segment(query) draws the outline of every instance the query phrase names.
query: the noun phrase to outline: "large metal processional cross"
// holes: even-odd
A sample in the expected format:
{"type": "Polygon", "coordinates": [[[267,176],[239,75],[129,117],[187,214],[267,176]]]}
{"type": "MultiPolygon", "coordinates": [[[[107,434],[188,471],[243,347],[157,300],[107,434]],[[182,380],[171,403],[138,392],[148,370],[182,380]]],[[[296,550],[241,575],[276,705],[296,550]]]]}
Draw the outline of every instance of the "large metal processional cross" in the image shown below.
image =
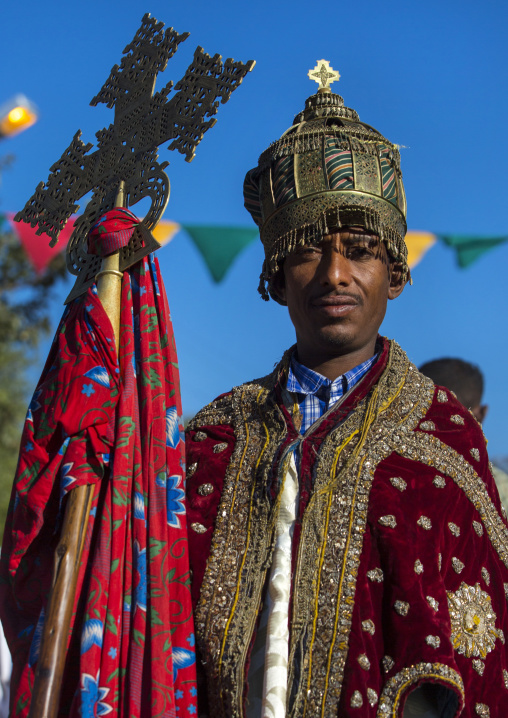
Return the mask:
{"type": "Polygon", "coordinates": [[[90,229],[103,214],[114,207],[116,194],[121,180],[125,183],[126,206],[131,206],[147,196],[151,199],[150,209],[127,246],[120,251],[120,271],[126,269],[159,246],[150,231],[162,216],[169,197],[169,181],[164,169],[169,162],[158,163],[158,145],[170,140],[169,150],[179,150],[189,162],[193,159],[196,148],[207,130],[215,124],[219,101],[224,104],[256,62],[250,61],[245,64],[228,59],[223,63],[220,55],[210,56],[199,46],[184,76],[173,88],[172,81],[154,95],[156,75],[165,69],[169,60],[190,33],[179,34],[171,28],[163,30],[164,24],[146,14],[132,41],[124,50],[120,66],[115,65],[103,87],[90,104],[104,103],[115,111],[113,124],[97,132],[97,149],[91,154],[92,144],[83,142],[79,130],[61,157],[50,169],[51,173],[46,183],[41,182],[33,195],[15,218],[37,228],[37,234],[47,233],[53,247],[68,219],[79,209],[78,200],[92,191],[92,196],[83,213],[77,220],[67,250],[67,267],[78,278],[66,302],[82,294],[93,283],[101,265],[101,258],[87,252],[87,236],[90,229]]]}

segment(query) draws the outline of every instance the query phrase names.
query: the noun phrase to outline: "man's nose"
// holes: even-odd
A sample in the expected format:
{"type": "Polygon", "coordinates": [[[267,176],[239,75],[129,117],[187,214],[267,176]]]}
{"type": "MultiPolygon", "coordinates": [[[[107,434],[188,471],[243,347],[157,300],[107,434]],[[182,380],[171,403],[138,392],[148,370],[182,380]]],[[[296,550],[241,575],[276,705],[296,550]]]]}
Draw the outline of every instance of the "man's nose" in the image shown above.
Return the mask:
{"type": "Polygon", "coordinates": [[[320,265],[320,280],[323,286],[347,286],[351,281],[350,262],[340,249],[334,247],[323,253],[320,265]]]}

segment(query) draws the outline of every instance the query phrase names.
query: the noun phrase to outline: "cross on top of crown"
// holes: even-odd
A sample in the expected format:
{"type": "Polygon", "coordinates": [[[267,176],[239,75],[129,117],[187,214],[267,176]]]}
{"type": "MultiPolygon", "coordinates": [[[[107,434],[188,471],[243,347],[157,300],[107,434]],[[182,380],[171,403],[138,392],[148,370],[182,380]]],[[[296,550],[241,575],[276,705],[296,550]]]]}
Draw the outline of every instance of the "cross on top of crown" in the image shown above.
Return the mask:
{"type": "Polygon", "coordinates": [[[340,75],[338,71],[334,71],[327,60],[319,60],[314,69],[308,71],[308,77],[319,84],[318,90],[329,90],[331,83],[340,79],[340,75]]]}

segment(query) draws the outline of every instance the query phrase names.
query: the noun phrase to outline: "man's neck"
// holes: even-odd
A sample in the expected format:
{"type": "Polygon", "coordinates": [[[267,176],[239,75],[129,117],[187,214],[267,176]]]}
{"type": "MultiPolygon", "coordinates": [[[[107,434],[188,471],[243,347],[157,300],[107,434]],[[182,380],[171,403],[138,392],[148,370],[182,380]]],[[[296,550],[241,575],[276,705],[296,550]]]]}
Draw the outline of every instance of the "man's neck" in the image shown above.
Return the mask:
{"type": "Polygon", "coordinates": [[[375,354],[375,341],[373,344],[343,355],[335,355],[327,356],[319,355],[300,347],[297,342],[297,357],[299,362],[305,366],[333,381],[338,377],[344,374],[370,358],[375,354]]]}

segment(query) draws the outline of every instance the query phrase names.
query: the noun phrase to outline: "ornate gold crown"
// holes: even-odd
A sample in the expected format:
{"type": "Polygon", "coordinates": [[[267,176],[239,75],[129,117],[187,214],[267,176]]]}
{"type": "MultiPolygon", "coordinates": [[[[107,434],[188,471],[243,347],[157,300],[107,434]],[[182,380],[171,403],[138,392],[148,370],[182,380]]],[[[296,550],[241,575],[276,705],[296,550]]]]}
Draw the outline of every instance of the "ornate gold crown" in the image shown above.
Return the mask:
{"type": "Polygon", "coordinates": [[[296,246],[315,242],[332,230],[347,226],[361,226],[378,234],[385,243],[391,257],[403,264],[403,278],[408,279],[407,250],[404,240],[406,229],[406,202],[400,167],[400,155],[397,147],[370,126],[361,122],[355,110],[345,107],[342,97],[331,92],[328,84],[340,76],[322,59],[308,75],[320,85],[317,93],[306,100],[305,109],[295,117],[293,125],[259,157],[258,166],[247,173],[244,184],[245,206],[259,227],[265,255],[259,290],[264,299],[273,298],[280,301],[271,291],[272,280],[285,258],[296,246]]]}

